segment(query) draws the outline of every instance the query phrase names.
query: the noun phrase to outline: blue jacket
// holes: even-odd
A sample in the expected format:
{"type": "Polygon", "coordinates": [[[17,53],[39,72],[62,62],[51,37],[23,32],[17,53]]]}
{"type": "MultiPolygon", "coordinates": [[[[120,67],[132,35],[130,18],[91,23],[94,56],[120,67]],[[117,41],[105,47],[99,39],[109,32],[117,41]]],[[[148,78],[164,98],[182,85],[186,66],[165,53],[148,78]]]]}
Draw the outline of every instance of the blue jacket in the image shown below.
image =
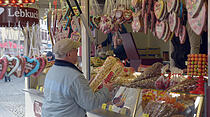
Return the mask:
{"type": "Polygon", "coordinates": [[[97,92],[93,93],[91,88],[89,86],[88,80],[86,79],[85,78],[81,71],[77,69],[78,68],[71,63],[64,61],[60,60],[56,60],[55,63],[49,71],[46,76],[44,87],[44,99],[42,109],[42,117],[85,117],[86,111],[90,111],[94,109],[99,108],[104,103],[111,100],[111,97],[109,92],[107,88],[103,88],[97,92]]]}

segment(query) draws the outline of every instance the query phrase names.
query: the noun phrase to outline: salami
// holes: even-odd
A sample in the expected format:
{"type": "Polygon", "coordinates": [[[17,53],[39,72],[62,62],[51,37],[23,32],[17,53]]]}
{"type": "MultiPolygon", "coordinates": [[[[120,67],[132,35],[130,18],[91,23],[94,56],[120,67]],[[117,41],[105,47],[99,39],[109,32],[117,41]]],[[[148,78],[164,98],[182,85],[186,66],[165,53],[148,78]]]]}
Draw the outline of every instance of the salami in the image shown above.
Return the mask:
{"type": "Polygon", "coordinates": [[[198,16],[194,18],[192,17],[191,16],[190,12],[188,12],[188,19],[191,29],[198,35],[200,35],[203,30],[205,23],[206,25],[207,10],[206,3],[204,3],[201,10],[198,15],[198,16]]]}

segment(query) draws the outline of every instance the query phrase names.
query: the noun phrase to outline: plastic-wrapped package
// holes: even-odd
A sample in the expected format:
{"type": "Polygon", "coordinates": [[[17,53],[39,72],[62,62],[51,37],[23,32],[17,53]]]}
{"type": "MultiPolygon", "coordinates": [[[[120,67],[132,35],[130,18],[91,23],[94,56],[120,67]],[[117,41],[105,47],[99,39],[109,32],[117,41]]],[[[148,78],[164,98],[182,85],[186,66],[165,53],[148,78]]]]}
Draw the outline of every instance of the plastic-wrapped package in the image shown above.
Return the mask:
{"type": "Polygon", "coordinates": [[[171,107],[170,110],[162,117],[169,117],[175,113],[177,113],[178,110],[175,108],[171,107]]]}
{"type": "Polygon", "coordinates": [[[121,76],[117,77],[114,81],[116,84],[123,85],[127,85],[133,81],[136,77],[133,75],[129,75],[131,76],[121,76]]]}
{"type": "Polygon", "coordinates": [[[183,115],[173,115],[170,117],[186,117],[183,115]]]}
{"type": "Polygon", "coordinates": [[[158,62],[156,63],[155,63],[150,67],[146,68],[142,74],[137,78],[134,80],[134,82],[142,80],[153,77],[158,76],[162,75],[161,74],[161,69],[163,66],[164,65],[158,62]]]}
{"type": "Polygon", "coordinates": [[[170,80],[167,78],[163,76],[161,76],[156,80],[155,85],[156,89],[167,89],[170,85],[170,80]]]}
{"type": "Polygon", "coordinates": [[[128,87],[135,88],[139,87],[140,88],[150,88],[154,89],[155,87],[155,82],[159,77],[160,76],[155,76],[157,77],[154,77],[147,79],[139,81],[133,82],[128,85],[128,87]]]}
{"type": "Polygon", "coordinates": [[[163,104],[161,103],[159,103],[155,108],[152,114],[151,113],[151,117],[156,117],[157,114],[161,108],[163,104]]]}
{"type": "Polygon", "coordinates": [[[135,71],[135,69],[131,67],[124,67],[123,72],[120,73],[119,76],[128,76],[132,75],[135,71]]]}
{"type": "Polygon", "coordinates": [[[105,79],[105,82],[110,82],[108,81],[113,82],[116,77],[117,76],[121,73],[123,72],[124,65],[119,61],[117,61],[112,67],[107,76],[105,79]]]}
{"type": "Polygon", "coordinates": [[[196,83],[197,85],[197,80],[195,79],[186,79],[185,81],[181,82],[174,86],[168,88],[168,91],[171,92],[188,92],[196,89],[197,88],[196,83]]]}
{"type": "Polygon", "coordinates": [[[153,101],[152,101],[148,102],[148,103],[145,108],[144,111],[145,114],[148,114],[150,109],[153,105],[153,101]]]}
{"type": "Polygon", "coordinates": [[[117,59],[111,56],[109,57],[108,57],[101,68],[101,69],[94,79],[91,81],[89,86],[91,87],[94,92],[96,91],[99,85],[100,85],[111,69],[117,61],[117,59]]]}
{"type": "Polygon", "coordinates": [[[164,103],[159,112],[156,116],[157,117],[162,117],[171,109],[169,105],[164,103]]]}

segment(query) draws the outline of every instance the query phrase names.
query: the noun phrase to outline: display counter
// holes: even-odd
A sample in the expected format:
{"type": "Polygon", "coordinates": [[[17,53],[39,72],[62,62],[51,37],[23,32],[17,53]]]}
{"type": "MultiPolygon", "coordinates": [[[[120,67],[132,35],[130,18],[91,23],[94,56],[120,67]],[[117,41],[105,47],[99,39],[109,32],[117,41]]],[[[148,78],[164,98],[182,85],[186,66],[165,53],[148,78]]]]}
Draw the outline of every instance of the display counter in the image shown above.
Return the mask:
{"type": "Polygon", "coordinates": [[[102,109],[99,109],[95,110],[91,112],[87,112],[87,116],[90,117],[130,117],[128,116],[122,115],[118,113],[104,110],[102,109]]]}

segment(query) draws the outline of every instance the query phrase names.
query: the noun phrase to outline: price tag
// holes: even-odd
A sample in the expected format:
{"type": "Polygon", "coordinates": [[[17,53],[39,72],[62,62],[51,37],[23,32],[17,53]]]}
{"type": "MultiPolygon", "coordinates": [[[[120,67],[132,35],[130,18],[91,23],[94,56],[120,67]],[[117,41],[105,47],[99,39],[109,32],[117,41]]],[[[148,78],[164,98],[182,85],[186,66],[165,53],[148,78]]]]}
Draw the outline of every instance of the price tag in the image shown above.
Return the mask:
{"type": "Polygon", "coordinates": [[[149,117],[149,114],[143,114],[143,117],[149,117]]]}
{"type": "Polygon", "coordinates": [[[39,86],[37,84],[36,90],[39,90],[39,86]]]}
{"type": "Polygon", "coordinates": [[[106,109],[106,105],[108,104],[102,104],[102,109],[106,110],[104,109],[106,109]]]}
{"type": "Polygon", "coordinates": [[[120,114],[125,115],[126,114],[126,110],[127,109],[123,108],[120,110],[120,114]]]}
{"type": "Polygon", "coordinates": [[[43,87],[41,85],[40,90],[40,92],[43,92],[43,87]]]}
{"type": "Polygon", "coordinates": [[[109,106],[108,110],[111,111],[112,111],[112,105],[109,105],[109,106]]]}

